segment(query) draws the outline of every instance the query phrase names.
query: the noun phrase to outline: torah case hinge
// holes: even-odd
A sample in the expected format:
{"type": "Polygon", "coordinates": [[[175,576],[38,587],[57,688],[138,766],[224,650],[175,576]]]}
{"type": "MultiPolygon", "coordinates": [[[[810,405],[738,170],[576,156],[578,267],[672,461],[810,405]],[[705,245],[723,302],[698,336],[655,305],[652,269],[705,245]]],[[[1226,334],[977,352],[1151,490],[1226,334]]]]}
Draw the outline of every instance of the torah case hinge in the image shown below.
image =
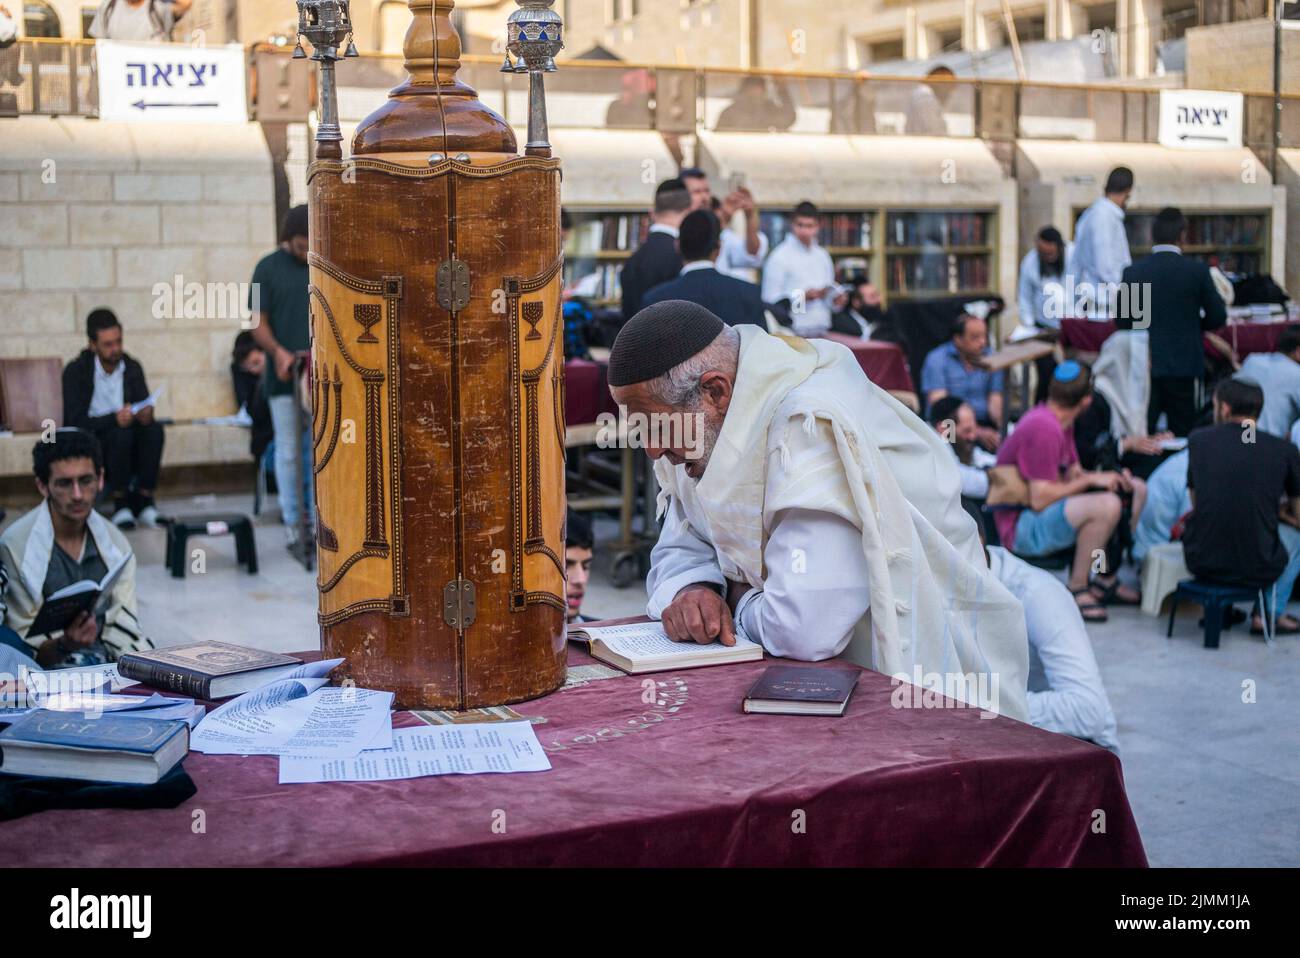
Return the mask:
{"type": "Polygon", "coordinates": [[[444,589],[443,615],[445,623],[452,628],[462,631],[474,623],[476,616],[476,590],[473,582],[460,578],[447,583],[444,589]]]}

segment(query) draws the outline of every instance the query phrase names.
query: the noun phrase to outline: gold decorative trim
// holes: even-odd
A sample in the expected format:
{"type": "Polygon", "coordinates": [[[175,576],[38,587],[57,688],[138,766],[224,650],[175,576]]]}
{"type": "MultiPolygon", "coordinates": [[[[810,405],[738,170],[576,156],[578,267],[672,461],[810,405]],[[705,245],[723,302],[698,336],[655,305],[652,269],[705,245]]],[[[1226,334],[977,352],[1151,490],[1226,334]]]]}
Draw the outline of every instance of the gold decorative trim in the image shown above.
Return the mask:
{"type": "Polygon", "coordinates": [[[385,296],[385,282],[368,281],[352,275],[342,270],[314,252],[308,252],[308,264],[317,268],[345,286],[364,294],[376,296],[385,296]]]}
{"type": "Polygon", "coordinates": [[[567,603],[563,600],[547,592],[533,591],[524,594],[525,601],[530,604],[537,603],[549,605],[562,611],[567,613],[567,603]]]}
{"type": "Polygon", "coordinates": [[[328,628],[356,615],[368,612],[380,612],[390,615],[404,617],[409,615],[409,597],[403,596],[386,599],[366,600],[353,604],[327,615],[318,612],[317,618],[320,625],[328,628]]]}
{"type": "Polygon", "coordinates": [[[401,178],[421,180],[436,179],[451,174],[476,179],[490,179],[521,171],[532,170],[560,173],[561,161],[557,158],[529,157],[512,157],[504,162],[487,166],[481,166],[463,162],[450,158],[428,167],[411,166],[362,156],[343,161],[337,160],[320,160],[311,164],[307,174],[308,185],[318,175],[366,171],[387,174],[401,178]]]}
{"type": "Polygon", "coordinates": [[[356,563],[366,558],[387,558],[389,549],[385,548],[364,548],[357,551],[341,564],[334,574],[327,582],[318,584],[322,593],[331,591],[351,568],[356,563]]]}

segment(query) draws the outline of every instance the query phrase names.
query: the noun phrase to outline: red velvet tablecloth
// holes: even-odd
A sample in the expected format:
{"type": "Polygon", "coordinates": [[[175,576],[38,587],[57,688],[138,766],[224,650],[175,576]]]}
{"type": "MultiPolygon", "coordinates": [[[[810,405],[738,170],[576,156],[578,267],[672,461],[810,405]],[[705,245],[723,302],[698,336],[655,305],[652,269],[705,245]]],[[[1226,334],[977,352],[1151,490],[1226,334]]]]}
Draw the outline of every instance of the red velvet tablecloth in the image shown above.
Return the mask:
{"type": "Polygon", "coordinates": [[[828,331],[824,338],[843,344],[853,351],[863,371],[873,383],[888,391],[916,392],[910,375],[904,351],[898,345],[888,342],[865,340],[828,331]]]}
{"type": "Polygon", "coordinates": [[[584,425],[594,423],[601,412],[610,412],[617,416],[617,407],[609,393],[604,365],[589,360],[573,359],[565,361],[565,418],[567,426],[584,425]]]}
{"type": "MultiPolygon", "coordinates": [[[[604,364],[574,358],[565,362],[565,424],[570,426],[594,423],[601,412],[609,412],[617,416],[617,406],[609,395],[604,364]]],[[[866,376],[884,390],[915,392],[903,350],[894,343],[864,340],[829,332],[826,337],[851,348],[866,376]]]]}
{"type": "MultiPolygon", "coordinates": [[[[554,768],[534,773],[431,777],[382,783],[277,784],[278,758],[190,755],[184,763],[199,792],[173,810],[99,809],[40,813],[0,825],[6,866],[35,866],[650,865],[918,865],[1145,866],[1145,854],[1127,801],[1118,758],[1101,748],[1004,718],[981,719],[977,709],[892,707],[890,679],[865,671],[842,718],[745,715],[739,703],[764,667],[763,662],[654,675],[654,704],[644,702],[646,677],[624,676],[590,682],[516,707],[523,714],[547,719],[535,728],[554,768]],[[201,809],[205,831],[192,828],[201,809]]],[[[401,712],[394,724],[416,724],[414,717],[401,712]]],[[[574,650],[571,665],[592,661],[574,650]]]]}
{"type": "MultiPolygon", "coordinates": [[[[1275,351],[1283,330],[1290,324],[1283,322],[1270,323],[1231,323],[1212,332],[1233,347],[1240,359],[1253,353],[1275,351]]],[[[1105,341],[1115,330],[1115,324],[1110,321],[1095,321],[1084,319],[1063,319],[1060,340],[1063,345],[1084,352],[1098,352],[1105,341]]],[[[1219,354],[1207,344],[1206,353],[1216,358],[1219,354]]]]}

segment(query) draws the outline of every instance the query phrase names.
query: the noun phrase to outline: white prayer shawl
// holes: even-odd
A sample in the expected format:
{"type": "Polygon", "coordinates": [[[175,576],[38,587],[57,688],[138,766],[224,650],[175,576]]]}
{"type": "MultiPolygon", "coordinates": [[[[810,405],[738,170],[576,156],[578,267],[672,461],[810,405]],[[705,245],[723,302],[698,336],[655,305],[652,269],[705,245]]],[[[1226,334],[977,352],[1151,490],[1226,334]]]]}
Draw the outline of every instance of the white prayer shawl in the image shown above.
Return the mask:
{"type": "MultiPolygon", "coordinates": [[[[8,573],[9,583],[4,599],[7,610],[4,622],[26,640],[34,649],[38,649],[48,640],[48,636],[25,637],[26,632],[34,622],[44,602],[42,593],[54,544],[54,530],[47,503],[43,503],[15,521],[0,538],[0,560],[8,573]]],[[[130,557],[111,594],[101,638],[115,661],[123,653],[154,648],[152,642],[144,636],[135,613],[135,562],[129,542],[116,527],[92,509],[88,521],[88,530],[106,566],[111,569],[124,557],[130,557]]]]}
{"type": "Polygon", "coordinates": [[[1129,437],[1144,437],[1148,435],[1147,416],[1149,397],[1149,333],[1145,330],[1120,330],[1108,337],[1103,344],[1093,368],[1094,388],[1105,397],[1111,408],[1110,432],[1118,438],[1129,437]]]}
{"type": "MultiPolygon", "coordinates": [[[[763,588],[763,549],[774,518],[764,503],[768,455],[789,459],[784,440],[790,429],[816,430],[818,419],[829,424],[853,501],[840,504],[840,511],[856,517],[869,570],[870,606],[844,655],[853,662],[914,682],[916,676],[988,675],[988,685],[997,689],[997,712],[1027,722],[1028,647],[1022,606],[989,572],[973,519],[959,506],[960,482],[954,459],[941,438],[902,404],[867,379],[850,350],[831,341],[772,336],[755,326],[736,327],[742,342],[734,393],[705,474],[697,483],[662,458],[656,463],[661,513],[674,495],[696,530],[707,530],[725,576],[763,588]]],[[[799,488],[799,476],[787,476],[786,489],[799,488]]],[[[789,494],[784,496],[780,508],[790,508],[789,494]]]]}

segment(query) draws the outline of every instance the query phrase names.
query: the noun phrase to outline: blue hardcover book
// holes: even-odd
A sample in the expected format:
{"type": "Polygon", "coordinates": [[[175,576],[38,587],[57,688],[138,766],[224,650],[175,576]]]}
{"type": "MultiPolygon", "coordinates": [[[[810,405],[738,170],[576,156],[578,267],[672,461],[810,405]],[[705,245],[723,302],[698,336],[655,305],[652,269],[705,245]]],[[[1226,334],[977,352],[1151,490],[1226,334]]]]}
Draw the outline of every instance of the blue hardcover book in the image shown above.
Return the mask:
{"type": "Polygon", "coordinates": [[[0,733],[0,772],[132,784],[154,784],[188,753],[190,727],[183,721],[164,721],[137,718],[127,719],[107,713],[96,716],[36,709],[0,733]]]}

